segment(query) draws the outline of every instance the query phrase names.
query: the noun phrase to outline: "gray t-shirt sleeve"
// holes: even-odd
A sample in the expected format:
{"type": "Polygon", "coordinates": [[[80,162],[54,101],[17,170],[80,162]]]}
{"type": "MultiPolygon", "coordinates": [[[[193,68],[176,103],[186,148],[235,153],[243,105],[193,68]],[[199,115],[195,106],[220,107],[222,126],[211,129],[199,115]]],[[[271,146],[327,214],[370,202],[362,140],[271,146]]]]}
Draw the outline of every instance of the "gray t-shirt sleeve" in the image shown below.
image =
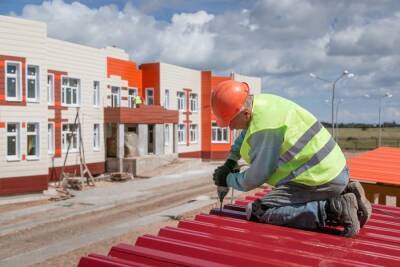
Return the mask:
{"type": "Polygon", "coordinates": [[[263,184],[270,175],[276,170],[281,148],[283,141],[283,133],[281,129],[274,129],[272,130],[266,130],[255,133],[250,139],[251,149],[249,153],[250,161],[250,167],[246,170],[242,172],[229,174],[227,178],[227,185],[241,191],[249,191],[263,184]]]}
{"type": "Polygon", "coordinates": [[[241,158],[240,151],[244,138],[246,134],[246,130],[242,130],[239,136],[235,139],[234,143],[231,147],[230,154],[229,152],[228,159],[230,159],[236,161],[237,161],[241,158]]]}

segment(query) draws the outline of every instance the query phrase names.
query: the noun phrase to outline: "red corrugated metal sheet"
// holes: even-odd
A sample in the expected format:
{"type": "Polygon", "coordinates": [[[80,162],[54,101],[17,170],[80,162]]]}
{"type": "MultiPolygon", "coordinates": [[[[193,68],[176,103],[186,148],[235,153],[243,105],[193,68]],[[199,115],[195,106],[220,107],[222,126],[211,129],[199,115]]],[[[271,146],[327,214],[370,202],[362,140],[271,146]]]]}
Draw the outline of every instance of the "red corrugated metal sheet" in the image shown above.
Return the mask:
{"type": "Polygon", "coordinates": [[[196,216],[194,220],[181,220],[176,227],[166,227],[161,229],[157,235],[145,235],[138,238],[135,245],[125,244],[120,244],[111,248],[108,256],[103,256],[92,254],[82,258],[79,267],[96,266],[220,266],[224,265],[237,266],[400,266],[400,208],[374,205],[371,219],[356,238],[346,238],[335,235],[335,229],[327,230],[323,232],[304,231],[292,228],[249,222],[245,220],[244,205],[266,194],[269,190],[263,190],[254,196],[241,200],[237,200],[234,205],[225,205],[222,215],[211,215],[219,210],[212,210],[210,214],[201,214],[196,216]]]}
{"type": "Polygon", "coordinates": [[[400,148],[382,147],[377,149],[364,153],[348,160],[348,165],[350,170],[350,174],[352,178],[362,181],[366,181],[379,182],[383,183],[388,184],[400,185],[400,148]]]}

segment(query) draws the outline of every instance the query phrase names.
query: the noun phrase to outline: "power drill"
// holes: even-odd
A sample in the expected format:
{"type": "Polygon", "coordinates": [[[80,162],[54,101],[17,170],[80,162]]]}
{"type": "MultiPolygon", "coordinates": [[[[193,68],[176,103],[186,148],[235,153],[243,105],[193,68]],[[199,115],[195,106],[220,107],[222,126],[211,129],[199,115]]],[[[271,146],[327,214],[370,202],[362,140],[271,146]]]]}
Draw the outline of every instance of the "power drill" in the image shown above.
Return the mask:
{"type": "Polygon", "coordinates": [[[217,193],[220,203],[220,212],[221,214],[222,210],[223,201],[225,197],[228,193],[229,191],[229,187],[219,186],[217,186],[217,193]]]}

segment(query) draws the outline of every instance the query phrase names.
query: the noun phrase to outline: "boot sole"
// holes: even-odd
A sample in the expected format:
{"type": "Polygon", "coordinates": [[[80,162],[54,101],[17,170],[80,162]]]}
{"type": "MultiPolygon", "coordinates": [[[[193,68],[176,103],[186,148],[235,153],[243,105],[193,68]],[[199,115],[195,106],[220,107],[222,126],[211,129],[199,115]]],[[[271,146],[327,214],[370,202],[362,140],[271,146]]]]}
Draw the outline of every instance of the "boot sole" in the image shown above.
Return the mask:
{"type": "Polygon", "coordinates": [[[350,237],[354,236],[358,234],[360,229],[360,223],[359,221],[357,212],[358,208],[358,204],[357,199],[355,195],[351,193],[348,193],[343,196],[348,204],[348,205],[345,206],[347,210],[347,214],[349,215],[349,219],[351,219],[351,227],[345,225],[345,229],[343,233],[343,236],[350,237]]]}
{"type": "Polygon", "coordinates": [[[349,192],[353,193],[356,197],[358,206],[358,209],[360,214],[358,215],[360,222],[360,226],[362,227],[367,223],[371,216],[372,211],[372,207],[370,203],[366,197],[365,196],[365,192],[361,184],[358,181],[354,181],[349,184],[349,192]]]}

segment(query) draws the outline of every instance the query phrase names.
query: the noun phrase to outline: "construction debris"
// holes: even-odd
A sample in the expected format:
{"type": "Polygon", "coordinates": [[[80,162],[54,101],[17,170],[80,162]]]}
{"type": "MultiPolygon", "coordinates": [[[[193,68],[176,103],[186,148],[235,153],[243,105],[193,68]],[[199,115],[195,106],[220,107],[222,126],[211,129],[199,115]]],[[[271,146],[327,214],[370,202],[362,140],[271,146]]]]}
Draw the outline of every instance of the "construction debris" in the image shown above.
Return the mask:
{"type": "Polygon", "coordinates": [[[111,173],[111,180],[113,181],[120,182],[124,182],[130,180],[132,180],[134,178],[132,174],[131,173],[121,172],[114,172],[116,173],[111,173]]]}

